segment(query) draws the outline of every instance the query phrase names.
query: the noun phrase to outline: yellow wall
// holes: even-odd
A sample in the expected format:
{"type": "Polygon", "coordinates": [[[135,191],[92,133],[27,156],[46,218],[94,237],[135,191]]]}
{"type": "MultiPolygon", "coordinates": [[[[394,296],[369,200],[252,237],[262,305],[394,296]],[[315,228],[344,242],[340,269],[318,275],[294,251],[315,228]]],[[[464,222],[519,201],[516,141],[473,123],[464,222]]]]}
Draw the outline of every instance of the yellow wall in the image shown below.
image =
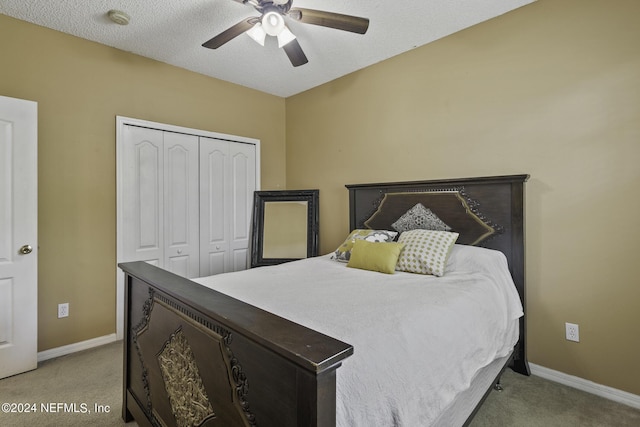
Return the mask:
{"type": "Polygon", "coordinates": [[[261,181],[263,189],[285,188],[285,103],[284,99],[224,82],[0,15],[0,39],[2,43],[2,65],[0,69],[0,95],[38,101],[39,127],[39,209],[39,351],[115,333],[116,234],[115,116],[119,115],[199,129],[261,139],[261,181]],[[70,317],[57,320],[57,303],[70,302],[70,317]]]}
{"type": "Polygon", "coordinates": [[[333,250],[348,233],[348,196],[343,184],[526,173],[532,176],[527,185],[527,272],[528,356],[533,363],[640,395],[640,339],[640,283],[637,268],[640,233],[640,197],[640,24],[640,3],[636,0],[540,0],[536,3],[287,99],[287,188],[320,188],[322,252],[333,250]],[[581,343],[564,340],[564,322],[579,323],[581,343]]]}

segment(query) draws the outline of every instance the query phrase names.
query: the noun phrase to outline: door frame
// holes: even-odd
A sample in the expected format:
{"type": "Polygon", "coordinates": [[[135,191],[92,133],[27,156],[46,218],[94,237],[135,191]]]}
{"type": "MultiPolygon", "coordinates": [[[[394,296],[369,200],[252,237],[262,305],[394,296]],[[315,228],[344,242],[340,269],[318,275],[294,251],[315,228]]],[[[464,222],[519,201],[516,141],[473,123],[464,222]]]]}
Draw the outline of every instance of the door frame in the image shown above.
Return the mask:
{"type": "Polygon", "coordinates": [[[117,266],[118,263],[123,262],[124,244],[122,237],[123,223],[123,170],[122,162],[124,138],[124,128],[129,125],[165,131],[224,140],[232,142],[251,144],[255,146],[255,152],[256,190],[260,190],[260,140],[252,138],[214,132],[184,127],[168,124],[116,115],[116,184],[117,198],[116,202],[117,230],[116,279],[116,339],[121,340],[124,336],[124,275],[117,266]]]}

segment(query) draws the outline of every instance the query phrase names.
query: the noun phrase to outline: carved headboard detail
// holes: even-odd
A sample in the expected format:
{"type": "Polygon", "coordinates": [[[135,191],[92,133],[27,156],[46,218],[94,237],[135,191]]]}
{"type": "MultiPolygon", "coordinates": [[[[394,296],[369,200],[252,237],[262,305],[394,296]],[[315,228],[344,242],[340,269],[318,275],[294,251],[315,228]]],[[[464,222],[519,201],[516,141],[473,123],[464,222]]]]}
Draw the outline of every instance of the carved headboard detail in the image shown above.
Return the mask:
{"type": "Polygon", "coordinates": [[[440,191],[385,193],[381,199],[375,212],[363,223],[367,228],[376,229],[395,229],[400,232],[394,224],[411,209],[419,205],[429,210],[440,220],[447,218],[445,223],[449,231],[459,232],[458,243],[472,245],[476,245],[495,234],[503,232],[502,227],[485,218],[477,209],[477,203],[467,198],[462,189],[452,190],[440,191]]]}

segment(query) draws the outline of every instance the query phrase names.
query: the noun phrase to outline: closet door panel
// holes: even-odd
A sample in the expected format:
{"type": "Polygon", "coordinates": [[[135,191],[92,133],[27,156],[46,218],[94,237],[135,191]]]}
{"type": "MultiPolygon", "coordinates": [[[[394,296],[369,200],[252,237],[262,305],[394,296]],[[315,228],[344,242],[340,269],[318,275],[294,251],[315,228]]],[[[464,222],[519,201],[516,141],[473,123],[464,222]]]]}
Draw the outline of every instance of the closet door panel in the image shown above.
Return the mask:
{"type": "Polygon", "coordinates": [[[163,268],[174,273],[181,276],[190,278],[191,277],[195,277],[198,275],[191,275],[189,270],[190,266],[190,256],[172,256],[167,259],[163,268]]]}
{"type": "Polygon", "coordinates": [[[164,159],[163,144],[163,132],[155,130],[130,126],[125,126],[124,130],[127,143],[123,148],[123,172],[127,184],[123,189],[123,203],[124,226],[123,233],[125,258],[130,261],[146,261],[156,265],[163,265],[163,199],[164,183],[162,177],[162,171],[164,159]]]}
{"type": "Polygon", "coordinates": [[[226,265],[228,264],[227,260],[227,256],[226,252],[214,252],[209,254],[207,266],[208,266],[208,272],[202,274],[203,276],[217,274],[222,273],[226,271],[226,265]]]}
{"type": "Polygon", "coordinates": [[[231,233],[230,249],[233,254],[233,260],[232,271],[248,269],[248,249],[249,245],[251,216],[256,179],[255,172],[255,145],[237,143],[230,146],[230,173],[232,197],[231,211],[229,221],[231,233]]]}
{"type": "Polygon", "coordinates": [[[233,251],[233,271],[238,271],[247,269],[249,265],[249,255],[248,248],[243,248],[241,249],[237,249],[233,251]]]}
{"type": "Polygon", "coordinates": [[[200,276],[217,274],[229,271],[229,235],[228,220],[231,190],[228,178],[229,160],[229,142],[210,138],[200,137],[200,144],[200,276]]]}
{"type": "Polygon", "coordinates": [[[185,277],[195,277],[199,275],[199,190],[198,137],[184,134],[165,132],[164,137],[164,209],[165,215],[164,228],[165,243],[164,264],[166,269],[185,277]]]}

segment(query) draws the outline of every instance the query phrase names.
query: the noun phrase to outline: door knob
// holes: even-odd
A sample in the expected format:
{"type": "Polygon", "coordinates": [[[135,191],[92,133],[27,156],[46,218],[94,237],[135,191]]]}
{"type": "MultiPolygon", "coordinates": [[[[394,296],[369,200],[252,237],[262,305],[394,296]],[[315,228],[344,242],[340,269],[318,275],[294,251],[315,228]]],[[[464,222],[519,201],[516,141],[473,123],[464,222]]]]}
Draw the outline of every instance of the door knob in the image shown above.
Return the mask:
{"type": "Polygon", "coordinates": [[[29,245],[24,245],[19,249],[19,253],[23,255],[30,254],[32,251],[32,247],[29,245]]]}

